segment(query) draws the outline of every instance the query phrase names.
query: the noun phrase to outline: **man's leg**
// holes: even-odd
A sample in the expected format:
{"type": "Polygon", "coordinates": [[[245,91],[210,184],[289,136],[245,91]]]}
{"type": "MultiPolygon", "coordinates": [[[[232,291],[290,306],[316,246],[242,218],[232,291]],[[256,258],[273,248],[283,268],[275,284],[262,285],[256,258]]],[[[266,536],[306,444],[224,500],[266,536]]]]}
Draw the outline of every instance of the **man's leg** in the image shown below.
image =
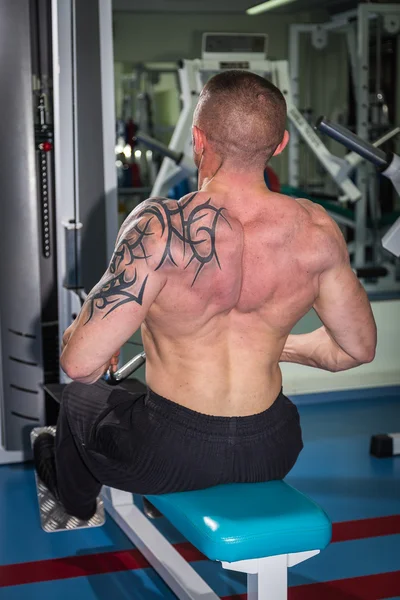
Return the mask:
{"type": "Polygon", "coordinates": [[[104,408],[113,389],[101,382],[90,386],[77,383],[73,383],[67,386],[63,395],[57,425],[56,441],[50,434],[41,434],[36,440],[34,446],[34,456],[36,469],[39,476],[57,500],[61,502],[68,513],[81,519],[88,520],[96,512],[96,500],[101,488],[101,483],[96,479],[87,466],[84,459],[86,442],[88,441],[93,424],[104,408]]]}
{"type": "Polygon", "coordinates": [[[57,478],[57,486],[59,498],[67,513],[84,520],[91,518],[96,512],[96,501],[101,489],[101,485],[87,467],[77,446],[82,445],[84,451],[84,444],[78,437],[73,435],[70,425],[70,401],[68,387],[63,398],[57,425],[55,448],[55,459],[57,478]]]}

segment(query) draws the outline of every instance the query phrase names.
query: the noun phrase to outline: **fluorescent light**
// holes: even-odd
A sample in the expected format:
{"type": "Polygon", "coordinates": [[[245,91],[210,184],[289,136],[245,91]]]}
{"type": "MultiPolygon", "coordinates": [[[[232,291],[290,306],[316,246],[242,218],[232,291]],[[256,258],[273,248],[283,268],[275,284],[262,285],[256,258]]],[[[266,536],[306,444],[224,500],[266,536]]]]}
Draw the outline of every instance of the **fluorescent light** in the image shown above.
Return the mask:
{"type": "Polygon", "coordinates": [[[246,10],[247,15],[256,15],[281,6],[282,6],[293,2],[297,0],[269,0],[265,2],[252,7],[246,10]]]}

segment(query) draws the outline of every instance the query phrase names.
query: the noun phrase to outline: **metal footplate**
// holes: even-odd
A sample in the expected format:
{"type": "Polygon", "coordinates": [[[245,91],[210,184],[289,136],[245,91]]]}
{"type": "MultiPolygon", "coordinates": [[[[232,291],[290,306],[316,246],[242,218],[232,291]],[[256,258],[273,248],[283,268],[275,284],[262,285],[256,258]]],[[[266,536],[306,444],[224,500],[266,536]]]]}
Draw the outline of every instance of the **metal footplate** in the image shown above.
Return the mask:
{"type": "MultiPolygon", "coordinates": [[[[97,500],[97,510],[94,516],[88,521],[81,520],[66,513],[64,509],[60,503],[56,501],[54,497],[40,479],[35,470],[35,475],[40,517],[42,530],[49,533],[68,530],[73,530],[85,528],[101,527],[105,522],[105,514],[103,502],[100,497],[97,500]]],[[[36,428],[31,431],[31,442],[32,446],[39,434],[46,432],[55,436],[56,428],[53,426],[49,427],[40,427],[36,428]]]]}

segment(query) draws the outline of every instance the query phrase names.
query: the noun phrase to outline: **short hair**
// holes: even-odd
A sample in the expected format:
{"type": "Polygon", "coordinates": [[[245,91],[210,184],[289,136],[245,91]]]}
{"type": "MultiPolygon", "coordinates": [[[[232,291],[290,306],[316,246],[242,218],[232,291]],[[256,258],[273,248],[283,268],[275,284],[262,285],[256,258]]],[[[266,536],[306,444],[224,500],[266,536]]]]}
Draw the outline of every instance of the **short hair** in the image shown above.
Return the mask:
{"type": "Polygon", "coordinates": [[[285,129],[287,109],[284,97],[278,88],[266,79],[249,71],[227,70],[212,77],[202,90],[194,115],[193,124],[203,131],[215,151],[225,163],[230,163],[238,168],[256,168],[265,166],[283,139],[285,129]]]}

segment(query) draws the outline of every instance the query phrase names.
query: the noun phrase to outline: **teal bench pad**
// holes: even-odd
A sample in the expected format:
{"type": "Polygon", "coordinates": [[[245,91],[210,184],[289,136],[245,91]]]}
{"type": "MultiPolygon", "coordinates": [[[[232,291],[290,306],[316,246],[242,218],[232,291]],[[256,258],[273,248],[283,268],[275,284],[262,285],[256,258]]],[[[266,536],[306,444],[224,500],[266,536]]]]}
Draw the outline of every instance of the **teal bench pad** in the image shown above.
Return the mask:
{"type": "Polygon", "coordinates": [[[210,560],[231,562],[313,550],[321,550],[329,544],[331,537],[331,522],[323,510],[313,501],[283,481],[272,481],[267,483],[223,485],[203,490],[168,494],[157,496],[146,496],[149,500],[182,534],[189,541],[210,560]]]}

